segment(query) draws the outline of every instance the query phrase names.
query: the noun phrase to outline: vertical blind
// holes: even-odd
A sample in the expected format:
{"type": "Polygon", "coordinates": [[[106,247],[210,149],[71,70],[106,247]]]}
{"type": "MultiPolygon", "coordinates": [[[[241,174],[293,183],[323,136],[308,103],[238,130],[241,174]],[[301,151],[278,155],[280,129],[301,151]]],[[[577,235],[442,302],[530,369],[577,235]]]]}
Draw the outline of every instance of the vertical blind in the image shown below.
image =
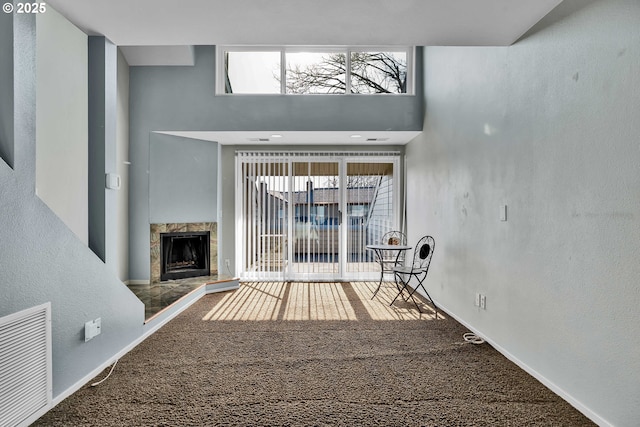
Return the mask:
{"type": "Polygon", "coordinates": [[[400,153],[393,152],[371,153],[253,152],[237,151],[238,183],[237,211],[240,212],[238,250],[241,260],[240,277],[245,280],[314,280],[365,279],[377,276],[379,269],[366,245],[379,242],[383,233],[398,228],[399,197],[394,196],[394,173],[400,153]]]}

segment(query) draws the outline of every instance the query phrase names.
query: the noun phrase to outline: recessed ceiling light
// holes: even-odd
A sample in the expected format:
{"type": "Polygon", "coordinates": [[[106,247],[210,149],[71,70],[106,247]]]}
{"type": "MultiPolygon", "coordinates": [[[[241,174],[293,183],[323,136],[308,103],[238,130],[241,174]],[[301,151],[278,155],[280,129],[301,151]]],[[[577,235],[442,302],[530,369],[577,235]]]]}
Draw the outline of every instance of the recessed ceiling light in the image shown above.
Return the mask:
{"type": "Polygon", "coordinates": [[[351,135],[351,138],[361,138],[362,136],[358,134],[355,134],[351,135]]]}
{"type": "Polygon", "coordinates": [[[280,134],[272,134],[271,137],[274,138],[280,138],[283,136],[280,134]]]}

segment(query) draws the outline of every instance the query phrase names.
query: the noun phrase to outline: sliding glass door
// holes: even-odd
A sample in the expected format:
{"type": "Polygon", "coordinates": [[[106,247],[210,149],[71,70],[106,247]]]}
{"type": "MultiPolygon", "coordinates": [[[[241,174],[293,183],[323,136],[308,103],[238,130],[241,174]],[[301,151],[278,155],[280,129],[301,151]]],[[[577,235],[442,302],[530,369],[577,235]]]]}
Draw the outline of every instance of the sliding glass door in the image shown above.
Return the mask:
{"type": "Polygon", "coordinates": [[[340,279],[341,272],[340,265],[341,244],[340,240],[341,232],[342,214],[340,191],[340,163],[333,161],[294,161],[292,169],[292,190],[289,195],[291,202],[290,207],[293,218],[293,227],[291,231],[292,243],[292,259],[289,277],[293,279],[328,280],[335,280],[340,279]]]}
{"type": "Polygon", "coordinates": [[[366,159],[350,159],[346,160],[345,190],[347,249],[345,264],[345,277],[370,277],[372,272],[379,272],[379,266],[374,261],[372,252],[366,249],[366,245],[374,243],[380,243],[382,235],[388,231],[398,229],[399,199],[395,190],[394,172],[396,168],[393,161],[387,161],[381,160],[376,162],[366,159]]]}
{"type": "Polygon", "coordinates": [[[252,153],[238,152],[238,183],[236,196],[237,228],[237,260],[241,278],[247,280],[312,280],[316,281],[353,280],[365,280],[379,278],[379,269],[366,245],[379,242],[386,230],[399,229],[401,208],[397,181],[399,156],[385,153],[378,156],[347,155],[338,153],[252,153]]]}

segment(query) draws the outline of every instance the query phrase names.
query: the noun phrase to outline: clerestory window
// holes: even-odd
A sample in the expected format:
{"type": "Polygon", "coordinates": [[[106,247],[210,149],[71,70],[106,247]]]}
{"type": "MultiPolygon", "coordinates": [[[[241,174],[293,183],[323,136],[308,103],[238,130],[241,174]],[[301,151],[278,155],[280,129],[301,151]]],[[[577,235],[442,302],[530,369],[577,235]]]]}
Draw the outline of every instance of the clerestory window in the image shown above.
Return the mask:
{"type": "Polygon", "coordinates": [[[394,48],[323,47],[270,47],[226,46],[218,48],[217,94],[413,94],[413,48],[394,48]]]}

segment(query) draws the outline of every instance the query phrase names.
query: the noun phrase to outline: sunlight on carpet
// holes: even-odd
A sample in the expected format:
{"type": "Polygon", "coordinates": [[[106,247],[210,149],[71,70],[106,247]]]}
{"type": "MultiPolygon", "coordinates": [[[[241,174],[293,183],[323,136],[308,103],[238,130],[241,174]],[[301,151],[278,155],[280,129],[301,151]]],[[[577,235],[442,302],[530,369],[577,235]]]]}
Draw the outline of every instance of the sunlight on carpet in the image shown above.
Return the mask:
{"type": "MultiPolygon", "coordinates": [[[[241,284],[238,290],[228,292],[222,298],[204,317],[205,321],[221,320],[228,321],[271,321],[278,320],[297,321],[364,320],[435,320],[435,312],[431,307],[419,300],[419,304],[423,313],[419,313],[411,300],[405,301],[400,297],[392,306],[388,305],[395,295],[395,287],[391,284],[385,284],[375,298],[370,299],[378,283],[368,282],[339,283],[276,282],[247,282],[241,284]]],[[[444,319],[439,313],[438,319],[444,319]]]]}
{"type": "Polygon", "coordinates": [[[258,283],[242,283],[238,290],[227,292],[220,302],[205,316],[203,320],[236,320],[240,321],[251,320],[276,320],[282,304],[282,300],[285,292],[285,284],[277,282],[262,282],[258,283]]]}
{"type": "Polygon", "coordinates": [[[356,315],[354,309],[349,303],[343,288],[339,283],[291,283],[290,286],[289,296],[286,301],[286,306],[284,311],[283,320],[356,320],[356,315]]]}
{"type": "MultiPolygon", "coordinates": [[[[422,313],[418,312],[415,306],[411,300],[405,301],[401,298],[397,299],[393,306],[388,305],[396,295],[397,291],[394,284],[390,283],[384,283],[374,299],[370,299],[378,285],[378,282],[361,282],[352,287],[372,320],[435,320],[435,313],[434,309],[418,299],[417,301],[422,313]]],[[[442,315],[438,312],[438,319],[443,319],[442,315]]]]}

